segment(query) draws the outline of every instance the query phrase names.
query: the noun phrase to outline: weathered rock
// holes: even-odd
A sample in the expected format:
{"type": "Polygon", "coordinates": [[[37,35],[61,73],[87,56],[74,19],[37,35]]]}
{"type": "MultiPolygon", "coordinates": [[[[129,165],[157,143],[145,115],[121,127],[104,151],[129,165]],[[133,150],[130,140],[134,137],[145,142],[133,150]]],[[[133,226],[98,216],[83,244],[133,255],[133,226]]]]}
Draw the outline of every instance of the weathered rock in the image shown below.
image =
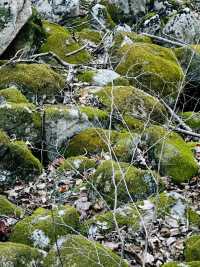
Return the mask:
{"type": "Polygon", "coordinates": [[[45,256],[45,253],[42,251],[22,244],[18,244],[10,242],[0,242],[0,266],[4,267],[5,266],[26,267],[37,266],[41,266],[45,256]]]}
{"type": "Polygon", "coordinates": [[[30,0],[12,0],[4,1],[6,0],[1,0],[0,3],[0,55],[2,54],[16,36],[17,34],[27,21],[28,20],[32,13],[31,8],[31,4],[30,0]]]}
{"type": "Polygon", "coordinates": [[[53,159],[58,156],[58,151],[63,152],[65,151],[70,138],[76,134],[86,129],[91,127],[95,127],[106,126],[108,122],[108,114],[104,111],[95,108],[89,107],[75,107],[56,105],[58,106],[46,106],[45,111],[45,121],[44,125],[45,131],[45,141],[48,152],[48,158],[53,159]]]}
{"type": "Polygon", "coordinates": [[[8,183],[13,183],[17,179],[25,180],[28,181],[41,174],[42,170],[42,166],[38,159],[35,158],[24,142],[20,141],[10,141],[9,139],[4,132],[0,131],[0,184],[4,185],[8,183]]]}
{"type": "Polygon", "coordinates": [[[60,238],[62,239],[66,234],[71,233],[77,229],[79,221],[79,216],[77,212],[74,207],[68,206],[61,206],[52,210],[52,211],[41,208],[38,208],[31,216],[27,217],[20,221],[15,225],[10,237],[10,240],[13,242],[29,245],[33,247],[42,249],[49,250],[54,243],[60,238]]]}
{"type": "Polygon", "coordinates": [[[162,47],[157,45],[144,43],[136,43],[132,45],[125,45],[119,50],[118,54],[121,58],[119,63],[115,70],[126,77],[135,85],[145,91],[149,92],[153,95],[163,97],[170,103],[173,103],[175,100],[179,91],[179,84],[183,77],[183,72],[181,68],[177,63],[177,60],[174,53],[171,49],[162,47]]]}
{"type": "Polygon", "coordinates": [[[63,89],[65,82],[62,76],[54,71],[48,66],[44,64],[18,64],[14,66],[9,66],[5,67],[0,70],[0,88],[3,89],[14,85],[16,87],[29,99],[35,103],[55,100],[55,96],[59,94],[62,89],[63,89]]]}
{"type": "MultiPolygon", "coordinates": [[[[122,259],[117,255],[109,249],[100,244],[93,241],[90,241],[84,237],[76,235],[67,235],[66,237],[57,241],[60,245],[60,257],[62,261],[63,267],[78,266],[86,267],[89,266],[98,267],[100,262],[102,266],[118,267],[120,263],[120,267],[128,267],[128,263],[122,259]]],[[[60,263],[57,257],[56,246],[50,250],[45,261],[44,266],[47,267],[58,267],[60,263]]]]}

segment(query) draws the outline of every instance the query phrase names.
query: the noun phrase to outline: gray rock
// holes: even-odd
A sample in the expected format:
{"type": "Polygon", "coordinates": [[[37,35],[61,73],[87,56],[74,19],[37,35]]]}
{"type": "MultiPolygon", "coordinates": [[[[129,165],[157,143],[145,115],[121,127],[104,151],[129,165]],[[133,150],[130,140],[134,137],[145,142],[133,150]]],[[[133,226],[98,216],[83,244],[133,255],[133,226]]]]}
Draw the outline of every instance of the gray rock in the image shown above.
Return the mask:
{"type": "Polygon", "coordinates": [[[31,15],[32,13],[30,0],[0,0],[0,55],[3,53],[16,36],[17,34],[27,21],[31,15]]]}

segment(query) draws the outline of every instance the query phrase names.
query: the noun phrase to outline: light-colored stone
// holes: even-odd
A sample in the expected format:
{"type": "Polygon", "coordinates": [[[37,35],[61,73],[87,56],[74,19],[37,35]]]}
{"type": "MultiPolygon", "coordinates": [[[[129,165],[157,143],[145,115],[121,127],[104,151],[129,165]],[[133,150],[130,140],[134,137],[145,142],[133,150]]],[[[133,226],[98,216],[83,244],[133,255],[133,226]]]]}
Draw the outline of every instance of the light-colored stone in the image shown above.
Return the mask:
{"type": "Polygon", "coordinates": [[[16,36],[17,34],[27,21],[31,15],[32,13],[30,0],[0,0],[0,55],[3,53],[16,36]]]}

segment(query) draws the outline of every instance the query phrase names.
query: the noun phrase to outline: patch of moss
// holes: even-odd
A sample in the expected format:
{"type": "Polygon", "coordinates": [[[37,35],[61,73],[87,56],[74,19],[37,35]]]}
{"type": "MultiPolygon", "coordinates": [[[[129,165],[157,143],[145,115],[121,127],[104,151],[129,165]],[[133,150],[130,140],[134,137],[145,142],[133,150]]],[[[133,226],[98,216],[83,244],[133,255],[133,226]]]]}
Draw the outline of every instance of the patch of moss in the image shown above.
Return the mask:
{"type": "Polygon", "coordinates": [[[23,180],[30,180],[37,176],[41,174],[42,170],[42,166],[38,159],[33,156],[33,155],[24,142],[20,141],[16,141],[12,142],[8,139],[4,133],[0,131],[0,167],[1,183],[7,184],[6,183],[14,182],[17,178],[23,180]]]}
{"type": "Polygon", "coordinates": [[[195,159],[193,154],[189,148],[184,140],[179,135],[175,133],[169,132],[163,128],[158,126],[152,126],[147,129],[143,137],[145,146],[151,147],[148,152],[149,159],[150,159],[154,167],[155,168],[160,171],[161,175],[166,176],[170,176],[175,183],[179,183],[186,182],[198,173],[198,165],[195,159]]]}
{"type": "Polygon", "coordinates": [[[0,266],[12,266],[19,267],[38,266],[38,267],[43,265],[42,264],[45,254],[40,250],[38,250],[22,244],[18,244],[9,242],[0,242],[0,266]]]}
{"type": "Polygon", "coordinates": [[[186,263],[182,262],[183,263],[179,262],[173,262],[167,263],[161,266],[164,267],[199,267],[200,265],[200,261],[194,261],[192,262],[184,262],[186,263]]]}
{"type": "MultiPolygon", "coordinates": [[[[16,104],[16,103],[7,102],[5,105],[1,105],[0,108],[0,128],[2,128],[7,134],[11,136],[14,135],[19,139],[23,140],[27,140],[34,143],[35,144],[40,144],[41,140],[41,133],[42,125],[41,118],[40,114],[36,111],[36,107],[34,105],[25,103],[20,103],[16,104]]],[[[20,94],[18,100],[16,97],[16,102],[25,101],[23,98],[23,95],[20,94]]],[[[7,93],[7,99],[13,100],[12,99],[16,94],[9,96],[7,93]]],[[[1,90],[5,93],[6,90],[1,90]]],[[[0,90],[0,94],[1,96],[1,92],[0,90]]]]}
{"type": "Polygon", "coordinates": [[[199,251],[200,243],[200,237],[199,235],[195,235],[190,237],[186,240],[185,245],[185,253],[184,251],[186,261],[190,262],[191,261],[200,261],[200,249],[199,251]]]}
{"type": "Polygon", "coordinates": [[[177,61],[173,51],[171,49],[162,47],[154,44],[140,43],[136,43],[133,45],[125,45],[118,50],[118,56],[121,57],[120,62],[116,68],[116,71],[129,79],[131,83],[146,91],[150,92],[154,95],[164,97],[171,103],[176,99],[179,89],[179,84],[183,77],[183,72],[181,68],[177,63],[177,61]]]}
{"type": "Polygon", "coordinates": [[[18,207],[7,199],[5,196],[1,195],[0,196],[0,216],[4,215],[14,217],[21,217],[19,216],[23,213],[22,212],[21,208],[18,207]]]}
{"type": "Polygon", "coordinates": [[[74,51],[79,49],[81,47],[79,43],[75,41],[69,31],[63,27],[60,26],[56,24],[45,21],[44,23],[43,21],[43,26],[45,30],[47,35],[47,39],[43,44],[41,47],[40,52],[49,52],[49,51],[53,52],[59,56],[61,58],[67,62],[71,63],[72,64],[78,64],[86,63],[90,61],[91,57],[87,50],[85,49],[75,54],[70,56],[65,56],[68,54],[74,51]]]}
{"type": "MultiPolygon", "coordinates": [[[[128,267],[128,263],[122,259],[117,255],[109,249],[98,243],[93,241],[90,241],[84,237],[79,235],[67,235],[62,244],[60,248],[60,255],[62,262],[63,267],[80,266],[85,267],[89,266],[94,267],[103,266],[118,267],[119,265],[122,267],[128,267]]],[[[57,253],[55,248],[53,248],[46,257],[44,265],[46,267],[53,267],[57,266],[58,259],[57,257],[57,253]]]]}
{"type": "Polygon", "coordinates": [[[65,157],[75,156],[82,155],[86,153],[89,155],[94,155],[98,153],[105,152],[109,152],[109,144],[112,148],[112,157],[121,161],[129,161],[132,157],[138,142],[138,137],[135,133],[131,135],[129,132],[121,132],[105,130],[101,128],[90,128],[81,132],[72,138],[67,148],[65,153],[65,157]]]}
{"type": "Polygon", "coordinates": [[[76,33],[79,37],[79,38],[87,43],[89,41],[97,45],[101,42],[102,38],[101,33],[98,31],[93,30],[85,28],[81,31],[76,33]]]}
{"type": "Polygon", "coordinates": [[[193,129],[196,130],[200,130],[200,112],[184,112],[180,114],[182,118],[188,126],[189,126],[193,129]]]}
{"type": "Polygon", "coordinates": [[[108,120],[109,116],[109,115],[106,111],[98,109],[99,108],[96,108],[88,106],[80,106],[79,108],[80,112],[81,112],[87,115],[87,116],[90,121],[94,121],[97,120],[103,123],[103,122],[108,120]]]}
{"type": "Polygon", "coordinates": [[[84,82],[88,83],[92,83],[94,75],[95,75],[95,72],[93,71],[86,71],[84,72],[83,72],[77,75],[78,80],[84,82]]]}
{"type": "Polygon", "coordinates": [[[188,220],[191,225],[196,226],[199,228],[200,228],[200,214],[199,214],[194,210],[191,208],[189,208],[187,212],[188,212],[188,220]]]}
{"type": "Polygon", "coordinates": [[[109,161],[103,161],[99,166],[96,171],[91,180],[96,188],[101,194],[107,203],[113,206],[115,198],[115,191],[114,182],[117,187],[118,204],[126,202],[130,200],[130,195],[135,200],[142,199],[156,192],[156,183],[159,183],[159,176],[155,172],[151,171],[143,170],[136,168],[131,165],[127,163],[118,163],[113,161],[107,160],[109,161]]]}
{"type": "Polygon", "coordinates": [[[79,224],[79,216],[75,208],[67,205],[65,206],[61,206],[52,210],[52,211],[41,208],[38,208],[32,215],[25,218],[17,223],[14,227],[10,237],[10,241],[20,243],[47,250],[55,243],[57,239],[61,238],[69,233],[73,233],[77,228],[79,224]]]}
{"type": "Polygon", "coordinates": [[[23,103],[28,104],[28,100],[26,98],[17,88],[12,87],[10,88],[0,90],[0,96],[1,96],[8,102],[17,103],[15,104],[23,103]]]}
{"type": "Polygon", "coordinates": [[[116,86],[112,87],[107,87],[103,88],[96,93],[95,93],[98,97],[100,102],[105,106],[109,112],[111,108],[111,103],[114,103],[114,109],[119,112],[122,116],[126,115],[127,116],[132,116],[139,119],[145,119],[145,120],[149,118],[154,121],[159,122],[163,122],[166,120],[167,114],[165,107],[159,102],[159,100],[148,94],[139,89],[129,86],[116,86]]]}
{"type": "Polygon", "coordinates": [[[33,100],[37,100],[47,98],[53,98],[57,94],[59,94],[63,87],[65,83],[63,77],[57,73],[52,70],[51,68],[44,64],[18,64],[14,66],[8,66],[0,70],[0,88],[4,89],[5,88],[14,85],[22,91],[28,99],[33,100]]]}

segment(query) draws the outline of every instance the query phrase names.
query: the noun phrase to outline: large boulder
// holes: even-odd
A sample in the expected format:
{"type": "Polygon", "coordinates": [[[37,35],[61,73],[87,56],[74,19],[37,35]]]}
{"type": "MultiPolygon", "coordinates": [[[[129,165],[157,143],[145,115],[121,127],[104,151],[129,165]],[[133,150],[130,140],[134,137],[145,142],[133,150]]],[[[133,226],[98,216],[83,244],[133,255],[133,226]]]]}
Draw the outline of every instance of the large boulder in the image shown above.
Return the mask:
{"type": "Polygon", "coordinates": [[[80,266],[85,267],[90,266],[95,267],[102,266],[107,267],[105,266],[116,267],[120,266],[123,267],[128,267],[128,263],[121,258],[109,249],[98,243],[93,241],[90,241],[86,238],[80,235],[68,235],[61,240],[58,240],[60,247],[59,252],[60,250],[60,261],[58,261],[56,246],[53,247],[47,256],[44,263],[44,267],[59,267],[61,261],[63,267],[80,266]]]}
{"type": "Polygon", "coordinates": [[[27,21],[31,15],[32,13],[30,0],[17,0],[19,1],[13,0],[3,0],[1,1],[0,2],[0,55],[2,54],[16,36],[17,34],[27,21]]]}

